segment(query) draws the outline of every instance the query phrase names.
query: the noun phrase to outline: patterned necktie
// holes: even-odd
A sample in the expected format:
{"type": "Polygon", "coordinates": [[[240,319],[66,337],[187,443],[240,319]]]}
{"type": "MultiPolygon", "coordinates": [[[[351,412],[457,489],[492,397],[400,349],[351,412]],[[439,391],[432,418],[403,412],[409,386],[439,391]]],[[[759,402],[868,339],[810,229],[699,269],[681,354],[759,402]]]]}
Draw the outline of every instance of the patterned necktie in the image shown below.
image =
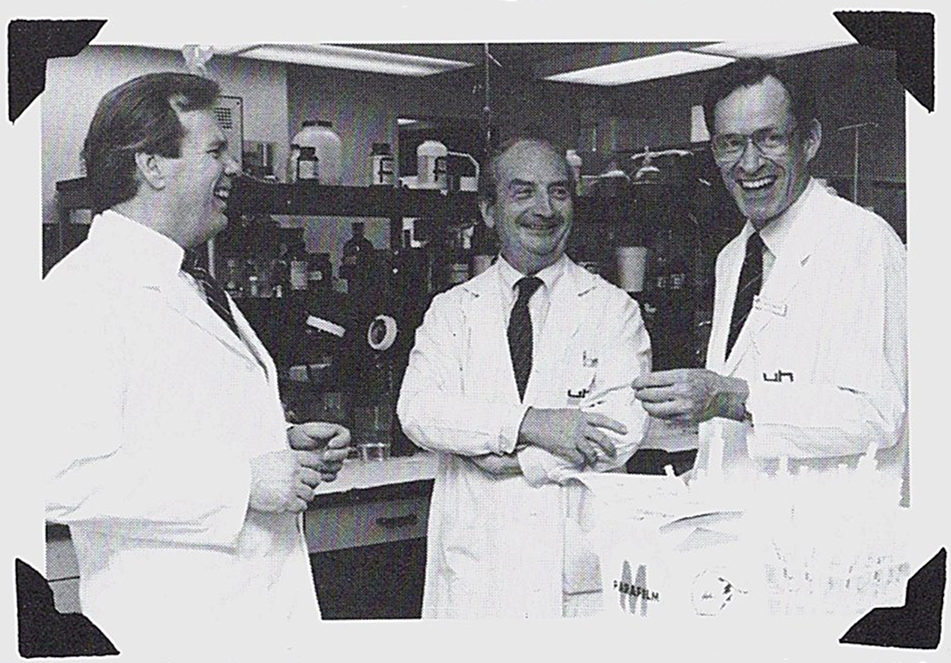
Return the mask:
{"type": "Polygon", "coordinates": [[[752,307],[754,296],[758,294],[762,285],[763,263],[763,253],[764,245],[758,232],[754,232],[748,238],[746,244],[746,253],[739,278],[725,354],[725,359],[729,358],[732,349],[752,307]]]}
{"type": "Polygon", "coordinates": [[[515,285],[518,290],[518,295],[510,316],[507,334],[512,363],[520,400],[523,399],[532,366],[533,344],[532,322],[528,304],[531,297],[542,284],[542,280],[536,277],[523,277],[515,285]]]}
{"type": "Polygon", "coordinates": [[[202,289],[207,303],[222,320],[226,323],[236,336],[240,336],[225,293],[215,279],[202,267],[198,263],[197,255],[187,251],[181,269],[192,276],[202,289]]]}

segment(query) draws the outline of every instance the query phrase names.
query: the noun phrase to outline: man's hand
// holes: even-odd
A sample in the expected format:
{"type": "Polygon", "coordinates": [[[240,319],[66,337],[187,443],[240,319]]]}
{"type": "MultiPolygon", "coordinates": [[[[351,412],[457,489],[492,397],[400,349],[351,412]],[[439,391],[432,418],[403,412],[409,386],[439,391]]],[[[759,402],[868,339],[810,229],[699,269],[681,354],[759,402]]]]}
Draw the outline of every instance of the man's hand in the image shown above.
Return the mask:
{"type": "Polygon", "coordinates": [[[351,439],[349,430],[341,425],[323,422],[311,422],[292,426],[287,432],[288,441],[292,449],[298,450],[319,451],[320,466],[317,468],[323,481],[328,482],[334,481],[348,453],[351,439]]]}
{"type": "Polygon", "coordinates": [[[577,409],[543,409],[529,408],[522,422],[519,432],[519,441],[540,447],[567,460],[576,467],[583,467],[586,463],[593,465],[596,461],[600,452],[614,458],[616,452],[615,446],[609,437],[601,428],[623,435],[627,433],[627,428],[621,423],[603,414],[587,412],[577,409]]]}
{"type": "Polygon", "coordinates": [[[515,454],[502,455],[492,454],[488,454],[468,458],[468,460],[480,468],[486,473],[495,477],[513,476],[521,474],[521,468],[515,454]]]}
{"type": "Polygon", "coordinates": [[[251,476],[250,507],[258,511],[275,513],[284,512],[300,512],[306,509],[313,496],[313,488],[320,483],[321,474],[318,470],[322,463],[319,453],[310,451],[279,450],[260,455],[251,460],[251,476]]]}
{"type": "Polygon", "coordinates": [[[749,395],[749,389],[745,380],[720,375],[707,369],[677,369],[650,373],[636,378],[632,383],[636,397],[651,416],[683,424],[695,424],[717,416],[741,421],[746,417],[745,402],[749,395]]]}

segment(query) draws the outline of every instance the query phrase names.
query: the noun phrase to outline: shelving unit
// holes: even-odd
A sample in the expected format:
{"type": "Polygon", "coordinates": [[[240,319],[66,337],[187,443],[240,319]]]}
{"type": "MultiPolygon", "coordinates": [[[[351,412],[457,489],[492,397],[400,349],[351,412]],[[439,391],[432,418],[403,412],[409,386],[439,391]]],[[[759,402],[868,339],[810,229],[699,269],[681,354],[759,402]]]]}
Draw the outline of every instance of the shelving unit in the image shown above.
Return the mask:
{"type": "MultiPolygon", "coordinates": [[[[366,187],[332,186],[304,183],[290,184],[263,182],[242,176],[232,191],[228,213],[233,216],[248,213],[262,213],[295,216],[304,216],[386,218],[390,221],[390,246],[399,246],[402,230],[402,218],[407,217],[425,218],[437,222],[455,219],[466,219],[478,214],[476,194],[472,192],[445,193],[441,191],[375,186],[366,187]]],[[[58,197],[60,225],[69,224],[71,211],[90,208],[90,203],[84,178],[59,181],[56,186],[58,197]]],[[[60,241],[65,237],[61,229],[60,241]]]]}

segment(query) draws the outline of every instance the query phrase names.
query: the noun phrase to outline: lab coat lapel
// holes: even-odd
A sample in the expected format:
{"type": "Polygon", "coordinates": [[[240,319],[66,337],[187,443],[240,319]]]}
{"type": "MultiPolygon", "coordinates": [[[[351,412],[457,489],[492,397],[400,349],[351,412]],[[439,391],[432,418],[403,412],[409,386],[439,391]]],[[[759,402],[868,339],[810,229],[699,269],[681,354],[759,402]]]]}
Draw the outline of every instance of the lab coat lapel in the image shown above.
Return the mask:
{"type": "Polygon", "coordinates": [[[568,260],[564,272],[557,282],[550,296],[549,307],[541,339],[539,339],[534,356],[534,365],[526,392],[526,398],[530,397],[535,398],[545,389],[556,383],[561,384],[557,377],[562,372],[565,353],[571,339],[578,331],[586,317],[581,306],[581,296],[593,288],[595,282],[588,271],[568,260]]]}
{"type": "MultiPolygon", "coordinates": [[[[225,322],[214,311],[209,305],[198,297],[179,291],[179,284],[170,285],[164,285],[157,288],[163,293],[167,305],[190,321],[199,329],[213,336],[226,347],[248,361],[258,363],[258,358],[254,355],[246,342],[234,334],[225,322]]],[[[232,307],[232,313],[237,321],[240,316],[242,323],[238,327],[240,332],[246,335],[250,328],[247,322],[240,314],[234,315],[236,307],[232,307]]],[[[182,283],[181,288],[187,287],[182,283]]]]}
{"type": "Polygon", "coordinates": [[[484,388],[491,390],[504,390],[506,399],[516,403],[520,402],[509,352],[507,335],[508,311],[501,297],[498,270],[498,262],[480,275],[461,286],[472,296],[466,307],[465,313],[468,323],[466,327],[472,335],[468,341],[469,347],[477,352],[475,362],[482,365],[482,369],[478,373],[484,388]]]}
{"type": "Polygon", "coordinates": [[[788,315],[787,304],[790,294],[799,282],[804,268],[807,264],[821,232],[821,210],[823,190],[810,193],[798,213],[782,251],[775,262],[746,323],[737,338],[736,344],[726,362],[725,371],[728,375],[735,370],[743,357],[751,348],[756,337],[778,318],[788,315]]]}

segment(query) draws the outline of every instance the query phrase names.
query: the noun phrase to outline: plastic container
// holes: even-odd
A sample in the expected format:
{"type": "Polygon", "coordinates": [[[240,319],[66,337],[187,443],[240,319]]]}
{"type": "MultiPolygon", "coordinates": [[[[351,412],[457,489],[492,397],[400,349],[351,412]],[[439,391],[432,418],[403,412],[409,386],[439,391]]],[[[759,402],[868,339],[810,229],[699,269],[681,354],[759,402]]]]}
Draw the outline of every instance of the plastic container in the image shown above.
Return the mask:
{"type": "Polygon", "coordinates": [[[308,148],[312,149],[316,160],[315,177],[321,184],[336,185],[340,184],[341,174],[341,163],[342,145],[340,137],[331,129],[332,125],[329,121],[323,120],[316,121],[308,120],[302,123],[302,128],[294,137],[292,141],[292,166],[289,170],[294,180],[303,179],[299,174],[299,163],[294,163],[295,158],[299,160],[303,159],[305,154],[309,154],[308,148]]]}
{"type": "Polygon", "coordinates": [[[373,143],[371,155],[371,184],[375,186],[391,186],[395,184],[394,162],[389,143],[373,143]]]}
{"type": "Polygon", "coordinates": [[[446,189],[448,184],[446,166],[448,150],[444,144],[435,140],[426,140],[417,149],[417,189],[446,189]]]}
{"type": "Polygon", "coordinates": [[[580,195],[581,191],[581,183],[582,159],[573,148],[566,151],[566,159],[572,171],[574,180],[575,191],[576,195],[580,195]]]}

